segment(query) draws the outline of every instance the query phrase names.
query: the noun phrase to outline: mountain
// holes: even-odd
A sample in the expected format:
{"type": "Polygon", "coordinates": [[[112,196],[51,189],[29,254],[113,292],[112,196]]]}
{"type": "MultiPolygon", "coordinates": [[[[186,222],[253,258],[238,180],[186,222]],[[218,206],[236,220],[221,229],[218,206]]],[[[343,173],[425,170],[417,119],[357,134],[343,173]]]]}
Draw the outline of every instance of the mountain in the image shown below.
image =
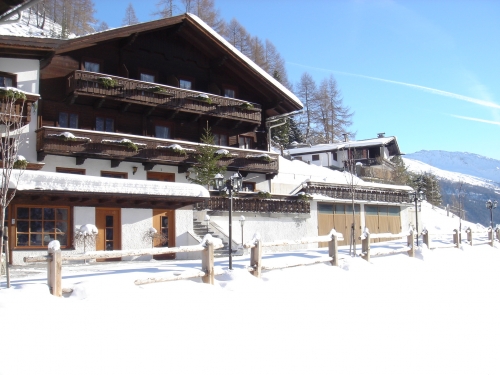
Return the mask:
{"type": "MultiPolygon", "coordinates": [[[[448,206],[452,212],[458,215],[460,208],[464,211],[465,219],[469,221],[487,226],[490,224],[490,211],[486,208],[485,204],[488,199],[500,201],[500,161],[474,154],[463,152],[431,151],[421,151],[406,155],[403,159],[410,172],[421,173],[429,172],[439,178],[444,207],[448,206]]],[[[500,213],[493,210],[493,223],[499,223],[500,219],[495,220],[495,213],[497,217],[500,213]]]]}
{"type": "Polygon", "coordinates": [[[437,151],[422,150],[414,153],[403,156],[407,159],[417,160],[445,171],[454,172],[477,177],[487,180],[490,180],[500,184],[500,160],[493,159],[467,152],[459,152],[437,151]]]}

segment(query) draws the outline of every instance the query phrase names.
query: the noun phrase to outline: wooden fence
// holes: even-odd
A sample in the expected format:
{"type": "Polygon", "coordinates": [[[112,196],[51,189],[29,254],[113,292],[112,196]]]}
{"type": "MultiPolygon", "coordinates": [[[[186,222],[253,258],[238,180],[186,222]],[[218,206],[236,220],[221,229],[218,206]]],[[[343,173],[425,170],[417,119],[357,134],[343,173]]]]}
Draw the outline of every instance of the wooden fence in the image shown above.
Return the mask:
{"type": "Polygon", "coordinates": [[[370,257],[374,256],[385,255],[390,255],[400,253],[407,253],[411,257],[415,257],[415,251],[413,235],[413,230],[411,229],[407,232],[400,233],[396,234],[388,233],[384,233],[370,234],[370,233],[367,227],[359,238],[360,238],[362,247],[361,257],[367,261],[370,261],[370,257]],[[379,252],[375,253],[371,251],[370,242],[371,239],[378,239],[382,238],[387,239],[399,239],[407,237],[407,245],[409,246],[399,249],[390,251],[384,250],[383,252],[379,252]]]}
{"type": "Polygon", "coordinates": [[[47,256],[25,257],[24,261],[28,263],[33,262],[47,262],[47,281],[51,294],[56,296],[61,297],[63,292],[62,285],[62,262],[67,261],[117,258],[127,256],[155,255],[185,252],[192,252],[201,251],[202,257],[201,271],[190,273],[186,275],[175,276],[170,278],[164,279],[149,278],[144,280],[136,280],[135,284],[139,285],[161,281],[167,281],[201,277],[204,283],[214,284],[214,250],[223,247],[222,241],[215,241],[208,233],[199,245],[189,246],[183,246],[175,248],[166,248],[146,250],[139,250],[129,251],[125,250],[101,251],[94,251],[83,254],[62,255],[59,245],[49,248],[47,256]]]}
{"type": "Polygon", "coordinates": [[[435,248],[450,247],[448,246],[431,246],[431,235],[453,235],[452,246],[458,248],[462,242],[462,235],[466,234],[465,235],[470,246],[488,243],[490,246],[494,247],[495,239],[500,242],[500,228],[494,229],[490,227],[483,230],[478,230],[474,231],[470,228],[467,228],[463,231],[459,231],[458,229],[454,229],[450,234],[450,232],[446,232],[430,233],[426,228],[421,232],[423,241],[429,249],[435,248]],[[483,235],[488,234],[488,241],[478,241],[477,238],[474,241],[473,237],[479,235],[483,235]]]}
{"type": "Polygon", "coordinates": [[[243,246],[251,249],[250,258],[250,265],[247,269],[256,277],[260,278],[262,270],[284,269],[287,268],[329,262],[334,266],[338,266],[338,241],[342,241],[344,239],[342,234],[332,229],[328,235],[321,236],[292,241],[286,241],[262,242],[259,235],[254,235],[254,238],[243,246]],[[271,266],[262,264],[262,247],[267,247],[315,243],[319,243],[320,242],[328,242],[328,256],[309,260],[310,261],[302,261],[298,263],[290,263],[282,265],[271,266]]]}

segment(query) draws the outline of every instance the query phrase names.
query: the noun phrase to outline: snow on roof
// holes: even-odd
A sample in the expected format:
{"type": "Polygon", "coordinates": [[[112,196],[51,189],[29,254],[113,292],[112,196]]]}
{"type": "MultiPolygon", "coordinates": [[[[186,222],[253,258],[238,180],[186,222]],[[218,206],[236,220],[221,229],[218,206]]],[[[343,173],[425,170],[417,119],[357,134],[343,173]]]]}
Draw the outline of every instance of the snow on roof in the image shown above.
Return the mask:
{"type": "Polygon", "coordinates": [[[161,196],[193,197],[208,198],[209,194],[208,190],[200,185],[183,183],[137,180],[119,179],[82,175],[24,170],[25,171],[13,170],[10,181],[9,188],[16,188],[20,191],[34,190],[43,191],[60,191],[90,193],[104,193],[161,196]],[[19,174],[21,174],[19,181],[18,180],[19,174]]]}
{"type": "Polygon", "coordinates": [[[385,184],[364,181],[357,177],[347,172],[342,171],[338,171],[297,160],[288,160],[280,156],[279,163],[279,174],[273,178],[273,183],[294,184],[300,186],[305,183],[309,182],[320,183],[328,183],[336,185],[348,185],[352,183],[359,188],[371,188],[389,190],[405,190],[409,191],[414,190],[408,186],[385,184]]]}
{"type": "Polygon", "coordinates": [[[320,144],[308,147],[295,148],[287,150],[291,155],[309,153],[331,151],[359,147],[365,147],[381,145],[386,145],[394,141],[398,142],[395,136],[391,137],[386,137],[363,140],[356,141],[356,140],[345,142],[341,142],[329,144],[320,144]]]}
{"type": "Polygon", "coordinates": [[[201,26],[207,31],[215,38],[221,42],[225,47],[229,49],[235,54],[243,60],[254,70],[261,75],[272,84],[281,91],[285,93],[289,98],[297,104],[303,107],[302,103],[295,95],[279,82],[262,69],[262,68],[241,52],[220,35],[201,19],[195,15],[187,12],[187,16],[201,26]]]}

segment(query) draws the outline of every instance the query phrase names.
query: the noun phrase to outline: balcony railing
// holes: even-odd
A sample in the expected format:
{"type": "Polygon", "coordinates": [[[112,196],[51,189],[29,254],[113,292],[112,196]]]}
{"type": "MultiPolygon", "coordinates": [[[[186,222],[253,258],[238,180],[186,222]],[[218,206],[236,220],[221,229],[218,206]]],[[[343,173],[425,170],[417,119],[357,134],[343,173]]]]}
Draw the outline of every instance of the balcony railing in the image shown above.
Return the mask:
{"type": "MultiPolygon", "coordinates": [[[[177,165],[186,167],[193,166],[196,162],[195,156],[200,145],[197,143],[140,136],[135,136],[127,134],[113,133],[45,126],[37,130],[37,145],[38,161],[42,161],[46,155],[56,155],[77,157],[77,164],[83,163],[86,158],[105,159],[114,161],[113,165],[117,166],[121,161],[142,162],[148,170],[157,164],[170,165],[177,165]],[[64,135],[68,132],[75,137],[68,137],[64,135]],[[178,145],[176,150],[170,146],[178,145]],[[124,142],[124,138],[130,142],[124,142]]],[[[220,160],[220,164],[226,166],[228,170],[236,170],[260,173],[274,174],[278,172],[279,155],[271,152],[217,146],[213,146],[215,149],[226,149],[229,153],[220,160]]]]}
{"type": "MultiPolygon", "coordinates": [[[[408,191],[404,190],[388,190],[354,187],[354,200],[385,202],[396,203],[408,203],[408,191]]],[[[310,182],[304,190],[307,194],[318,194],[339,199],[352,199],[350,187],[345,187],[329,185],[323,185],[310,182]]]]}
{"type": "Polygon", "coordinates": [[[0,123],[4,125],[7,124],[16,124],[16,126],[23,126],[29,123],[31,120],[32,107],[35,102],[39,99],[38,95],[26,95],[26,99],[17,99],[14,103],[9,99],[0,97],[0,123]]]}
{"type": "Polygon", "coordinates": [[[77,70],[66,76],[66,95],[88,95],[102,98],[104,97],[123,102],[143,104],[149,106],[159,106],[163,108],[208,115],[218,117],[245,121],[260,124],[261,120],[261,106],[257,104],[197,91],[182,89],[170,86],[96,73],[77,70]],[[109,78],[114,82],[106,84],[107,78],[109,78]]]}
{"type": "MultiPolygon", "coordinates": [[[[302,200],[267,199],[249,198],[233,198],[233,212],[248,212],[271,213],[310,213],[310,202],[302,200]]],[[[210,199],[196,204],[195,208],[199,210],[220,211],[225,212],[229,210],[229,199],[226,197],[211,197],[210,199]]]]}

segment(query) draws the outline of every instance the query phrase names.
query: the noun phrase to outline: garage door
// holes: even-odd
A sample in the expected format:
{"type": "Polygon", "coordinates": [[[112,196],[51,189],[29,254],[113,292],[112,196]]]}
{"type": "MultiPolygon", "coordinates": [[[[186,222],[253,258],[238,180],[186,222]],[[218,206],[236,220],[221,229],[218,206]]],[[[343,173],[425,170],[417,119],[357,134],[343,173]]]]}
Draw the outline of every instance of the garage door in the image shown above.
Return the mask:
{"type": "MultiPolygon", "coordinates": [[[[401,232],[400,206],[385,206],[365,205],[365,224],[366,226],[372,234],[379,233],[392,233],[396,234],[401,232]]],[[[374,239],[370,242],[382,242],[390,239],[374,239]]]]}
{"type": "MultiPolygon", "coordinates": [[[[344,241],[340,241],[338,245],[348,245],[351,232],[351,227],[353,220],[352,204],[340,204],[318,203],[318,231],[319,235],[325,235],[329,234],[332,228],[338,232],[342,233],[344,237],[344,241]]],[[[354,234],[357,243],[361,233],[360,222],[360,206],[355,204],[354,213],[354,226],[355,230],[354,234]]],[[[323,242],[318,245],[324,247],[328,246],[328,242],[323,242]]]]}

